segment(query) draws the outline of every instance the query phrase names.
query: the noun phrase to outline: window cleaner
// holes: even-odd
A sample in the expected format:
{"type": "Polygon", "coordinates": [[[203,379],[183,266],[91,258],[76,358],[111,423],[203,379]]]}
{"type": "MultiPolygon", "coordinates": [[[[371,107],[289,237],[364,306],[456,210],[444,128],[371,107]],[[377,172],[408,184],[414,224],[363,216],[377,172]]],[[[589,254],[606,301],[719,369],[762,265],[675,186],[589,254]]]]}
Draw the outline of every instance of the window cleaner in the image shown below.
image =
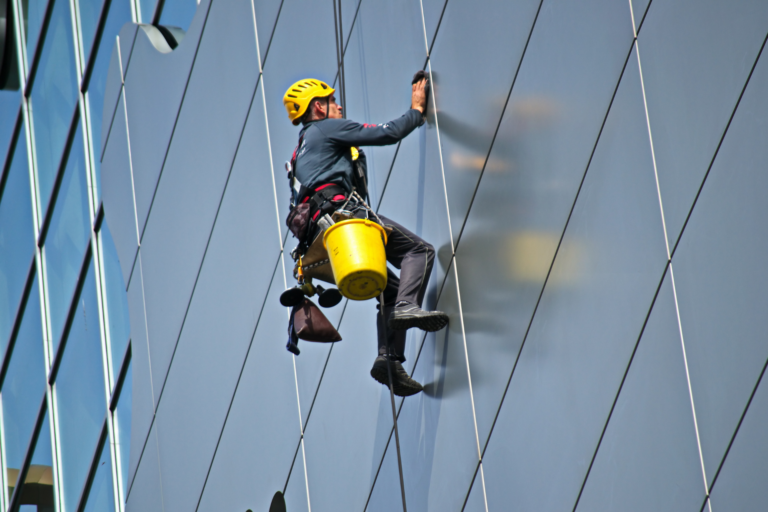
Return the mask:
{"type": "Polygon", "coordinates": [[[360,123],[342,118],[342,107],[336,103],[335,90],[323,81],[311,78],[298,81],[289,87],[283,99],[290,121],[295,125],[302,124],[297,145],[290,162],[286,164],[291,194],[291,209],[286,222],[299,243],[292,255],[297,263],[294,273],[298,280],[316,278],[336,285],[328,264],[328,256],[322,245],[323,236],[333,224],[355,219],[363,219],[379,225],[385,232],[385,260],[401,271],[399,276],[387,268],[385,289],[377,298],[379,311],[384,313],[377,316],[378,338],[378,354],[369,373],[377,382],[389,386],[388,367],[392,369],[392,390],[399,396],[411,396],[424,388],[404,371],[406,330],[413,327],[428,331],[438,331],[448,324],[448,315],[439,311],[426,311],[421,308],[436,254],[433,246],[403,226],[385,216],[377,215],[367,204],[367,173],[366,156],[360,146],[378,146],[395,144],[423,124],[427,106],[428,82],[426,73],[418,71],[412,80],[411,107],[403,116],[389,122],[376,125],[360,123]]]}

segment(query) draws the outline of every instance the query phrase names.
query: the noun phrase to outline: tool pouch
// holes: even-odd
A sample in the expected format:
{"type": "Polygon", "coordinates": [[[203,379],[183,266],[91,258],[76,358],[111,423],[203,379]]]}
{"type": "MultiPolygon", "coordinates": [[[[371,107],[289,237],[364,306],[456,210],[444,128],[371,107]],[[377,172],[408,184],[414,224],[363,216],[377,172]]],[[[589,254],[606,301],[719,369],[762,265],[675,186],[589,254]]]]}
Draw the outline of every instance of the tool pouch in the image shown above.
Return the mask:
{"type": "Polygon", "coordinates": [[[307,203],[304,203],[292,206],[287,218],[286,221],[287,226],[291,232],[299,241],[303,241],[306,235],[310,217],[310,205],[307,203]]]}

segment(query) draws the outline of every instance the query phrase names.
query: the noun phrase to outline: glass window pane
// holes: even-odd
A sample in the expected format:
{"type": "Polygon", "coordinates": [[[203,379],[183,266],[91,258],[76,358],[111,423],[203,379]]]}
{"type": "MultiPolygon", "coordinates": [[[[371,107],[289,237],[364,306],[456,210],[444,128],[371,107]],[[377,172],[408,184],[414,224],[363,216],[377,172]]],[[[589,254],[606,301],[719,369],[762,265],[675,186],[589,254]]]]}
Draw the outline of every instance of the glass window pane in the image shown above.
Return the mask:
{"type": "Polygon", "coordinates": [[[117,450],[119,454],[120,460],[121,483],[124,496],[127,489],[127,480],[129,469],[129,465],[131,429],[132,382],[132,361],[128,367],[115,411],[117,431],[115,435],[118,445],[117,450]]]}
{"type": "Polygon", "coordinates": [[[24,17],[23,21],[25,34],[28,62],[32,61],[34,53],[40,33],[41,26],[44,16],[48,0],[22,0],[21,4],[24,17]]]}
{"type": "Polygon", "coordinates": [[[18,472],[22,465],[24,456],[29,445],[42,398],[45,392],[46,373],[43,349],[44,345],[37,278],[35,278],[26,303],[23,319],[16,339],[0,395],[2,400],[3,424],[3,433],[9,492],[9,498],[17,482],[18,472]]]}
{"type": "Polygon", "coordinates": [[[11,138],[20,106],[21,94],[17,91],[8,91],[4,90],[0,92],[0,110],[3,114],[0,118],[0,169],[3,168],[8,153],[11,138]]]}
{"type": "Polygon", "coordinates": [[[140,22],[148,24],[152,23],[152,19],[157,0],[139,0],[140,12],[140,22]]]}
{"type": "Polygon", "coordinates": [[[26,140],[23,125],[14,150],[12,163],[8,171],[8,176],[0,198],[0,262],[0,355],[5,351],[5,345],[11,330],[21,294],[26,281],[28,268],[33,254],[35,241],[30,190],[26,140]]]}
{"type": "Polygon", "coordinates": [[[38,190],[41,216],[46,209],[55,177],[65,144],[74,108],[77,101],[77,82],[75,68],[69,3],[65,0],[56,0],[46,36],[31,95],[30,109],[32,114],[37,162],[38,190]]]}
{"type": "Polygon", "coordinates": [[[90,217],[87,201],[87,190],[81,129],[78,127],[72,146],[45,241],[44,250],[50,315],[54,352],[59,343],[61,332],[68,310],[89,238],[90,217]]]}
{"type": "Polygon", "coordinates": [[[198,4],[196,0],[165,0],[160,18],[160,25],[178,27],[186,31],[190,25],[196,11],[198,4]]]}
{"type": "Polygon", "coordinates": [[[81,42],[83,49],[84,62],[88,62],[99,18],[105,0],[79,0],[79,8],[81,35],[81,42]]]}
{"type": "Polygon", "coordinates": [[[97,204],[101,196],[100,190],[101,140],[101,136],[104,101],[104,93],[111,54],[116,41],[116,37],[121,27],[126,23],[131,21],[130,3],[126,0],[112,0],[99,46],[93,68],[86,95],[89,107],[89,117],[91,129],[96,180],[97,204]]]}
{"type": "Polygon", "coordinates": [[[126,289],[119,260],[112,237],[106,222],[103,222],[100,234],[102,254],[103,269],[105,277],[107,301],[106,305],[110,340],[112,368],[113,376],[118,376],[122,363],[122,359],[130,336],[130,323],[126,289]]]}
{"type": "Polygon", "coordinates": [[[37,437],[37,441],[22,489],[19,512],[53,512],[53,458],[51,454],[51,425],[48,419],[48,412],[46,411],[42,426],[37,437]]]}
{"type": "Polygon", "coordinates": [[[36,445],[24,483],[21,496],[19,512],[54,512],[54,494],[52,464],[51,432],[48,414],[47,411],[39,433],[36,445]]]}
{"type": "Polygon", "coordinates": [[[64,511],[75,510],[83,484],[89,470],[94,452],[100,436],[106,411],[106,402],[96,288],[93,264],[91,262],[77,302],[77,311],[70,329],[54,387],[56,393],[61,457],[64,511]]]}
{"type": "Polygon", "coordinates": [[[105,442],[100,454],[93,479],[84,509],[84,512],[107,512],[114,511],[114,492],[112,482],[112,464],[109,449],[109,443],[105,442]]]}

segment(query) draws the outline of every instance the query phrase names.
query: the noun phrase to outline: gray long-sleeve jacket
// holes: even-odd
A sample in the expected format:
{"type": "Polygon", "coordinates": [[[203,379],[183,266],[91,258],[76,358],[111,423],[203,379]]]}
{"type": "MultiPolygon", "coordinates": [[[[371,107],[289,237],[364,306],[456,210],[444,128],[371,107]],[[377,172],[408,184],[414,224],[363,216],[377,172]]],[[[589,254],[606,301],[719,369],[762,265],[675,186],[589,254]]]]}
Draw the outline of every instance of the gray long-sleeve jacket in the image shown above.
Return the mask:
{"type": "MultiPolygon", "coordinates": [[[[403,116],[390,122],[376,125],[358,123],[347,119],[324,119],[311,122],[304,126],[300,133],[300,147],[297,147],[294,167],[296,179],[305,187],[312,189],[327,183],[334,183],[351,192],[354,182],[354,168],[350,148],[362,146],[378,146],[394,144],[405,137],[422,123],[422,115],[418,110],[410,109],[403,116]]],[[[367,177],[367,167],[364,153],[360,151],[358,162],[367,177]]]]}

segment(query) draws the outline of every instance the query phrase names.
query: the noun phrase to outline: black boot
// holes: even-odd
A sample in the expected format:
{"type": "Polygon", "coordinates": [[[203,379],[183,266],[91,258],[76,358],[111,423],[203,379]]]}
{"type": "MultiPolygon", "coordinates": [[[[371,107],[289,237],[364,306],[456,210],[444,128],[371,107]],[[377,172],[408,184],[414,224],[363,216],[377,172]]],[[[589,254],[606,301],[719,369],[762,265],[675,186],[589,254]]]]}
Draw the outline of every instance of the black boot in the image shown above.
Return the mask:
{"type": "Polygon", "coordinates": [[[391,314],[388,321],[389,328],[393,330],[405,330],[412,327],[416,327],[422,330],[430,332],[437,331],[441,329],[447,325],[449,319],[448,315],[440,311],[425,311],[414,304],[406,302],[401,302],[396,305],[391,314]]]}
{"type": "MultiPolygon", "coordinates": [[[[423,389],[422,385],[410,377],[398,360],[389,356],[389,364],[393,377],[393,393],[398,396],[404,397],[413,395],[422,391],[423,389]]],[[[370,373],[374,379],[385,386],[389,386],[389,375],[387,365],[387,356],[381,354],[375,360],[370,373]]]]}

